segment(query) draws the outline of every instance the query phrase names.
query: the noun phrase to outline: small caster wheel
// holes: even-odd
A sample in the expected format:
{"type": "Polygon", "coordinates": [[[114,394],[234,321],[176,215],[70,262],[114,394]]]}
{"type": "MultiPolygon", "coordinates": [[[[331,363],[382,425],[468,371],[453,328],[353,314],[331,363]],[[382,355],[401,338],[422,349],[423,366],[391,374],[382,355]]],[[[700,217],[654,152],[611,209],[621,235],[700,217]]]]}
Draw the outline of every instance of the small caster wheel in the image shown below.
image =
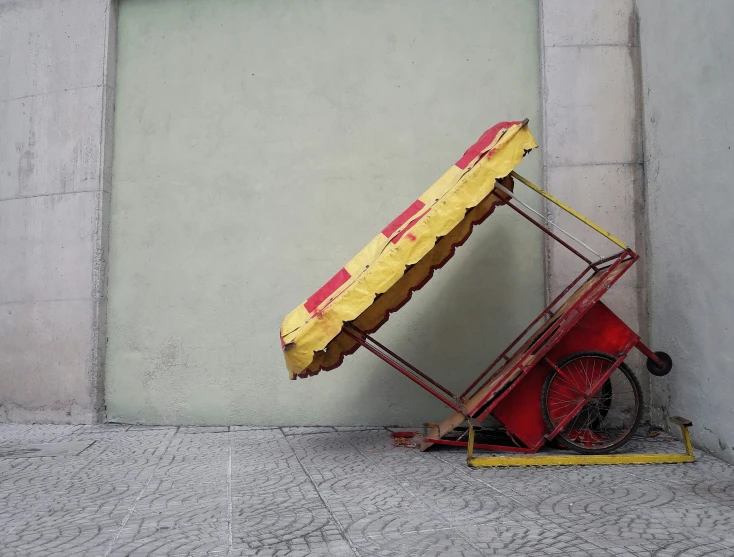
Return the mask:
{"type": "Polygon", "coordinates": [[[653,375],[661,377],[667,375],[672,369],[673,365],[671,357],[667,353],[660,351],[654,353],[659,359],[661,363],[657,364],[652,360],[647,358],[647,370],[653,375]]]}

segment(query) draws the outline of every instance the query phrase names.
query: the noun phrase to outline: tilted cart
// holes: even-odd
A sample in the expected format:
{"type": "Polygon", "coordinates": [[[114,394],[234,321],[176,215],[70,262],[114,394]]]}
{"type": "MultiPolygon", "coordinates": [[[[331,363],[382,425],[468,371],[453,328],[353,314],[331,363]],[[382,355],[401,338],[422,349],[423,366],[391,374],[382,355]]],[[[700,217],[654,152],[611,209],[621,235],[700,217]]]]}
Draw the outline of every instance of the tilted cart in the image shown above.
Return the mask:
{"type": "MultiPolygon", "coordinates": [[[[661,376],[670,372],[673,363],[667,354],[650,350],[633,331],[601,301],[602,297],[639,258],[627,245],[513,171],[536,144],[525,121],[503,122],[489,129],[437,182],[402,213],[322,287],[284,319],[280,330],[281,344],[291,379],[309,377],[341,365],[344,357],[362,346],[454,410],[441,424],[429,424],[420,450],[438,444],[468,447],[471,465],[585,464],[623,462],[684,462],[694,460],[690,449],[683,455],[606,455],[624,446],[638,427],[643,407],[643,393],[637,378],[624,361],[634,347],[646,355],[648,372],[661,376]],[[497,206],[506,206],[539,228],[585,263],[584,269],[462,393],[456,395],[374,338],[372,334],[451,258],[456,248],[465,242],[474,227],[492,214],[497,206]],[[515,182],[521,182],[617,245],[617,253],[604,257],[566,231],[549,221],[514,196],[515,182]],[[534,453],[550,442],[587,456],[539,456],[510,459],[499,457],[473,457],[473,449],[534,453]],[[475,442],[474,429],[490,415],[503,425],[507,434],[504,444],[475,442]],[[594,253],[594,258],[584,255],[581,249],[594,253]]],[[[677,418],[688,444],[687,421],[677,418]]]]}

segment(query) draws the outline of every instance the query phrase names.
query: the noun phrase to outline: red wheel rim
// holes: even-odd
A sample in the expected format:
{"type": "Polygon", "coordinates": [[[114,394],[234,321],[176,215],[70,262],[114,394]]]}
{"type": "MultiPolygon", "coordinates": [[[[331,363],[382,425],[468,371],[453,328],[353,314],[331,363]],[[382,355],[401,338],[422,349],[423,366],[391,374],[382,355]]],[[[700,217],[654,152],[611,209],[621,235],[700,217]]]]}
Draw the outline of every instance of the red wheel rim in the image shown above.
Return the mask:
{"type": "Polygon", "coordinates": [[[550,379],[546,399],[548,417],[554,430],[559,424],[569,420],[558,434],[564,442],[586,449],[603,449],[617,444],[627,436],[635,424],[639,408],[639,398],[633,384],[621,368],[615,369],[604,383],[600,381],[614,363],[598,356],[581,356],[570,361],[560,368],[563,373],[555,372],[550,379]],[[574,411],[581,402],[585,403],[574,416],[574,411]]]}

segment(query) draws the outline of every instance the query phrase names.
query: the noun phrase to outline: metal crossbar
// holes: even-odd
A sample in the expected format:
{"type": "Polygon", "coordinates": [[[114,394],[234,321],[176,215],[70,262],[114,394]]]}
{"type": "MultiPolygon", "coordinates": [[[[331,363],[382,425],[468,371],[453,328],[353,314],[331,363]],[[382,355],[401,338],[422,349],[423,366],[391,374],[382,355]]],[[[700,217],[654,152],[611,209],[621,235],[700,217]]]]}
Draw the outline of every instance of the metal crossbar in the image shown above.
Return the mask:
{"type": "Polygon", "coordinates": [[[560,226],[525,203],[519,199],[510,191],[497,181],[496,185],[500,190],[521,205],[544,220],[550,225],[554,227],[567,236],[594,254],[601,260],[602,256],[592,248],[585,243],[568,232],[560,226]]]}

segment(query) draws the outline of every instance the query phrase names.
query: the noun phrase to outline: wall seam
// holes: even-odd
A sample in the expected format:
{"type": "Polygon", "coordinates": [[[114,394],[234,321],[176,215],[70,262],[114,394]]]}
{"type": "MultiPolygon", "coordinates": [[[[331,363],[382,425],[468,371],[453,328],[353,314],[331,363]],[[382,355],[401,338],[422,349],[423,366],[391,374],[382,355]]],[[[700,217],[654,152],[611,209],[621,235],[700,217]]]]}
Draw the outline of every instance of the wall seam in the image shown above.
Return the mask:
{"type": "Polygon", "coordinates": [[[608,47],[618,47],[622,48],[637,47],[632,43],[597,43],[593,44],[568,44],[546,45],[546,48],[585,48],[608,47]]]}
{"type": "MultiPolygon", "coordinates": [[[[575,0],[540,0],[541,58],[543,76],[542,109],[544,120],[543,150],[551,160],[543,160],[543,176],[546,189],[576,205],[576,201],[588,204],[589,217],[603,225],[607,218],[620,218],[624,228],[618,234],[634,235],[629,242],[645,258],[645,240],[639,212],[641,206],[639,182],[644,160],[639,141],[640,93],[638,64],[639,48],[638,34],[633,27],[633,7],[630,2],[620,2],[618,10],[597,10],[607,0],[592,0],[580,3],[575,0]],[[610,106],[635,108],[630,122],[612,122],[600,115],[605,111],[614,110],[610,106]],[[611,189],[608,193],[603,185],[588,181],[594,175],[611,189]],[[583,63],[569,64],[565,60],[570,53],[583,63]],[[632,66],[630,70],[623,56],[632,58],[632,66]],[[584,147],[591,137],[595,148],[584,147]],[[573,21],[563,14],[574,12],[573,21]],[[566,38],[568,44],[556,44],[566,38]],[[577,49],[577,53],[560,50],[577,49]]],[[[644,269],[636,268],[630,285],[624,284],[625,291],[612,306],[621,318],[639,330],[643,338],[648,337],[645,315],[644,269]]],[[[546,240],[546,259],[547,297],[565,287],[563,259],[552,240],[546,240]]],[[[636,369],[641,375],[646,393],[651,387],[640,369],[636,369]]],[[[631,358],[636,368],[640,367],[639,352],[631,358]]],[[[557,214],[546,204],[549,219],[557,214]]],[[[643,411],[645,417],[649,416],[649,404],[643,411]]]]}
{"type": "Polygon", "coordinates": [[[631,161],[629,162],[610,162],[590,163],[548,164],[547,167],[550,168],[565,168],[584,167],[607,166],[616,166],[639,165],[643,165],[645,161],[631,161]]]}
{"type": "Polygon", "coordinates": [[[59,299],[27,300],[16,300],[0,301],[0,306],[7,305],[31,304],[48,303],[80,302],[93,301],[93,298],[89,297],[85,297],[81,298],[63,298],[59,299]]]}
{"type": "MultiPolygon", "coordinates": [[[[542,188],[547,189],[548,160],[547,155],[547,114],[546,110],[547,106],[547,88],[545,67],[545,54],[546,50],[544,38],[544,0],[540,0],[539,5],[539,34],[540,64],[539,64],[541,91],[540,96],[542,124],[541,154],[542,158],[541,166],[542,188]]],[[[544,305],[546,306],[552,301],[550,277],[550,244],[548,235],[544,233],[541,235],[542,241],[541,246],[542,252],[544,280],[544,305]]],[[[541,211],[548,219],[550,218],[549,203],[545,198],[541,198],[541,211]]]]}
{"type": "Polygon", "coordinates": [[[106,350],[106,330],[107,258],[110,216],[109,211],[110,204],[107,198],[111,176],[105,169],[111,168],[112,152],[111,134],[113,133],[114,89],[107,84],[116,77],[110,73],[112,56],[116,57],[117,40],[116,35],[117,0],[111,0],[106,4],[104,45],[102,71],[101,108],[99,134],[99,150],[98,165],[99,183],[95,233],[95,240],[92,270],[94,310],[94,318],[92,332],[92,362],[94,410],[96,421],[101,422],[105,421],[104,389],[106,350]]]}
{"type": "Polygon", "coordinates": [[[99,84],[95,84],[62,89],[30,94],[17,97],[2,99],[0,100],[0,104],[26,99],[30,99],[39,97],[62,94],[63,93],[102,87],[108,87],[103,83],[99,84]]]}
{"type": "Polygon", "coordinates": [[[93,190],[82,190],[66,192],[62,192],[22,196],[4,198],[0,198],[0,202],[14,201],[17,200],[34,199],[39,198],[61,196],[72,195],[88,193],[95,193],[99,191],[97,188],[93,190]]]}

